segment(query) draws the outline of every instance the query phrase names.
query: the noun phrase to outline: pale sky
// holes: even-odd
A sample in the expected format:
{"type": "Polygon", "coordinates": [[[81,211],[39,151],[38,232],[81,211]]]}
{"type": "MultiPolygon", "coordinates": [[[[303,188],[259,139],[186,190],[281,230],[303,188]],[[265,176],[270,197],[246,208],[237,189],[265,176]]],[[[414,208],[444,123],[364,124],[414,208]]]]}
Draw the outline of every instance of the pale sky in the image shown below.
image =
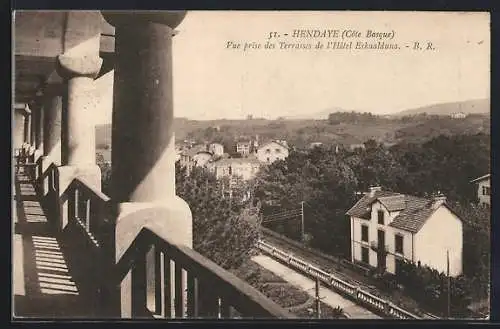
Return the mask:
{"type": "MultiPolygon", "coordinates": [[[[432,104],[484,98],[490,96],[490,48],[489,13],[335,12],[191,11],[177,28],[178,33],[174,38],[173,48],[174,64],[174,102],[175,116],[193,119],[244,118],[250,113],[255,117],[275,118],[279,116],[298,116],[321,112],[331,108],[368,111],[379,114],[389,113],[432,104]],[[226,49],[227,41],[241,42],[252,41],[264,44],[271,31],[292,34],[294,29],[344,30],[349,29],[361,31],[363,38],[343,41],[366,41],[365,35],[368,29],[381,32],[395,31],[394,39],[385,42],[401,44],[402,49],[398,51],[380,50],[253,50],[247,51],[226,49]],[[431,51],[413,51],[405,45],[413,46],[413,41],[419,41],[424,47],[429,40],[437,50],[431,51]]],[[[297,43],[339,41],[331,39],[294,39],[288,37],[278,40],[297,43]]]]}

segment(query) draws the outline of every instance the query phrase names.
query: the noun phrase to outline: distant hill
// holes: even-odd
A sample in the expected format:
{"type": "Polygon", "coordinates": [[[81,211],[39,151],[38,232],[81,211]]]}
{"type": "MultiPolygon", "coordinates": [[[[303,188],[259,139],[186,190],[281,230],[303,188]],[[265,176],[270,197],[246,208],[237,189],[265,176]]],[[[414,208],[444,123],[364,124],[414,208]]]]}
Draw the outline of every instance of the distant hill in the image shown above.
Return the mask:
{"type": "MultiPolygon", "coordinates": [[[[331,108],[320,113],[314,114],[306,117],[317,117],[322,113],[322,118],[280,118],[276,120],[261,119],[221,120],[190,120],[186,118],[175,118],[174,125],[176,142],[189,138],[201,141],[216,141],[228,144],[242,137],[254,136],[258,135],[261,141],[272,139],[285,139],[292,145],[303,147],[312,142],[321,142],[325,144],[353,144],[362,143],[369,139],[375,139],[379,141],[388,143],[409,142],[421,142],[442,134],[450,136],[460,134],[490,133],[489,99],[432,105],[402,112],[391,117],[371,115],[357,111],[346,111],[340,108],[331,108]],[[462,112],[470,114],[467,118],[460,120],[452,119],[448,115],[455,112],[462,112]],[[411,116],[424,112],[428,114],[443,114],[439,117],[427,116],[411,116]],[[337,120],[327,120],[329,113],[337,113],[337,120]]],[[[111,124],[96,126],[96,148],[107,151],[111,142],[111,124]]]]}
{"type": "Polygon", "coordinates": [[[406,110],[393,114],[395,116],[403,116],[414,115],[424,113],[431,115],[449,115],[458,112],[462,112],[468,114],[475,114],[490,113],[490,99],[477,99],[475,100],[471,100],[460,102],[454,102],[437,104],[411,109],[406,110]]]}
{"type": "Polygon", "coordinates": [[[289,120],[327,120],[329,116],[331,113],[342,112],[353,112],[362,113],[367,111],[356,110],[350,109],[346,109],[339,107],[332,107],[327,109],[309,114],[305,114],[294,116],[288,116],[284,117],[284,119],[289,120]]]}

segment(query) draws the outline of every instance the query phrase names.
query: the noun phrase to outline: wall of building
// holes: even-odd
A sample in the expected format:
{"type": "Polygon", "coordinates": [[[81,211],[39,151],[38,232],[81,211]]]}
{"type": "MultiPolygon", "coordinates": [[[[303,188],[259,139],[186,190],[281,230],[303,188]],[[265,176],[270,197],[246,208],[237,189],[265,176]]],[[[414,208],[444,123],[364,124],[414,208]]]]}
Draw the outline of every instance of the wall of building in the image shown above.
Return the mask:
{"type": "Polygon", "coordinates": [[[447,250],[449,251],[450,267],[450,275],[456,276],[462,273],[463,232],[463,226],[461,220],[457,217],[448,209],[444,206],[440,206],[431,216],[423,227],[415,236],[415,261],[420,261],[423,265],[427,265],[440,271],[446,273],[447,267],[447,250]]]}
{"type": "Polygon", "coordinates": [[[266,163],[272,163],[277,160],[285,160],[288,156],[289,152],[287,148],[277,143],[273,142],[261,146],[257,151],[257,157],[261,162],[266,163]]]}
{"type": "Polygon", "coordinates": [[[377,252],[369,248],[372,242],[378,243],[378,230],[383,230],[385,233],[385,242],[388,252],[386,260],[386,270],[390,273],[395,274],[396,258],[404,258],[412,261],[413,245],[412,233],[388,226],[400,212],[390,212],[379,202],[372,203],[371,219],[367,220],[353,217],[351,219],[351,223],[352,259],[354,261],[361,261],[361,251],[362,247],[367,247],[369,255],[369,265],[375,267],[378,265],[377,260],[377,252]],[[395,234],[399,234],[403,236],[403,254],[398,254],[395,256],[395,234]],[[361,228],[362,224],[368,226],[368,242],[361,242],[361,228]],[[378,210],[384,211],[384,225],[378,224],[378,210]]]}
{"type": "Polygon", "coordinates": [[[224,148],[223,145],[216,143],[212,143],[214,144],[210,144],[209,149],[215,156],[222,156],[224,152],[224,148]]]}
{"type": "Polygon", "coordinates": [[[489,178],[482,181],[481,181],[477,184],[478,188],[477,193],[479,201],[481,204],[485,204],[490,205],[490,195],[487,195],[483,194],[483,187],[487,187],[490,191],[491,194],[490,185],[490,180],[489,178]]]}
{"type": "Polygon", "coordinates": [[[364,247],[368,248],[369,262],[370,266],[376,267],[377,263],[376,255],[370,248],[370,241],[372,241],[374,237],[371,228],[371,220],[367,220],[355,217],[351,217],[351,221],[352,253],[352,261],[357,261],[361,262],[362,258],[362,248],[364,247]],[[368,242],[361,241],[361,229],[362,225],[366,225],[369,227],[368,232],[368,242]]]}
{"type": "Polygon", "coordinates": [[[389,252],[387,256],[386,265],[386,269],[388,273],[395,274],[396,272],[396,259],[405,259],[409,261],[414,261],[414,253],[413,249],[414,245],[414,237],[411,233],[391,227],[386,227],[386,245],[388,245],[389,252]],[[399,233],[403,238],[403,254],[395,252],[395,238],[399,233]]]}
{"type": "Polygon", "coordinates": [[[212,157],[212,155],[208,153],[199,153],[195,155],[194,154],[193,159],[194,163],[198,166],[205,166],[212,157]]]}

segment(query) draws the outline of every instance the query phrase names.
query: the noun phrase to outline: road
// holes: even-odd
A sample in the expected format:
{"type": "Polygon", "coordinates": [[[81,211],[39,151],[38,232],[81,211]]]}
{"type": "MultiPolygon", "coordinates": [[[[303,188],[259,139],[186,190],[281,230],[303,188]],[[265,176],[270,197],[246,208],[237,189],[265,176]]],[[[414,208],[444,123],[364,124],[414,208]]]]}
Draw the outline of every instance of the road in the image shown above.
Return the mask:
{"type": "MultiPolygon", "coordinates": [[[[265,255],[253,256],[252,260],[261,266],[269,270],[282,278],[291,284],[305,291],[311,296],[315,297],[315,282],[312,280],[265,255]]],[[[380,317],[338,294],[325,287],[320,287],[320,295],[323,299],[322,302],[334,308],[340,306],[349,317],[355,319],[382,319],[380,317]]]]}

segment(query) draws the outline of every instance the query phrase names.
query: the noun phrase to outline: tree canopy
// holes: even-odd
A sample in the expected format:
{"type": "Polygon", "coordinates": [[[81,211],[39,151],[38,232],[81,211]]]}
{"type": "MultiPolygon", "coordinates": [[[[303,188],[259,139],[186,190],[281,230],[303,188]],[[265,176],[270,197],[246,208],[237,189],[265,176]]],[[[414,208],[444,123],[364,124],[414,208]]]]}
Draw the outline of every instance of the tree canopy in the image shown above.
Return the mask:
{"type": "Polygon", "coordinates": [[[193,245],[194,249],[226,269],[236,268],[251,255],[259,236],[259,221],[258,210],[248,202],[237,202],[222,195],[222,184],[216,180],[215,176],[203,168],[197,167],[187,176],[185,170],[179,166],[176,166],[176,193],[189,204],[193,217],[193,245]]]}

